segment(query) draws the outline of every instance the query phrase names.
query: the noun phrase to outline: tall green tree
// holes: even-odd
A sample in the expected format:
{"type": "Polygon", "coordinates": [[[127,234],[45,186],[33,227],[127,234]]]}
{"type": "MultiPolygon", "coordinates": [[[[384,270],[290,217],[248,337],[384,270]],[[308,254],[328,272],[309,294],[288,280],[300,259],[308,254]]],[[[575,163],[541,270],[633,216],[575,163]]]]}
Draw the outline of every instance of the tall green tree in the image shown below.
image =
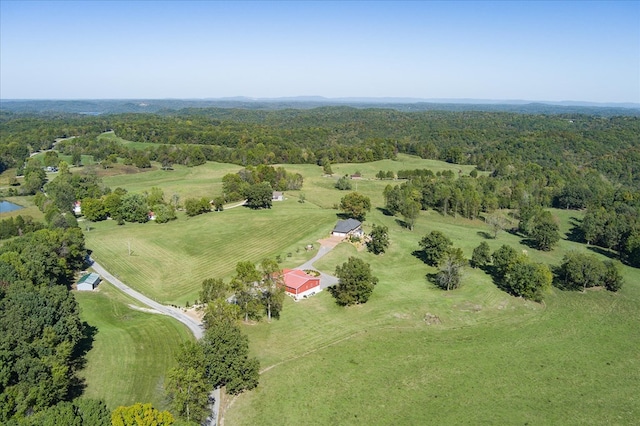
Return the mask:
{"type": "Polygon", "coordinates": [[[371,207],[371,202],[369,197],[357,192],[353,192],[346,195],[341,199],[340,208],[347,216],[354,218],[360,221],[365,221],[366,213],[370,211],[371,207]]]}
{"type": "Polygon", "coordinates": [[[271,321],[272,316],[279,318],[284,302],[285,291],[284,278],[282,271],[276,261],[272,259],[264,259],[261,263],[261,268],[262,280],[261,284],[262,294],[262,300],[266,310],[268,320],[271,321]]]}
{"type": "Polygon", "coordinates": [[[339,283],[328,288],[335,299],[337,304],[344,306],[366,303],[373,291],[375,286],[378,282],[378,278],[372,275],[370,265],[358,258],[350,257],[346,262],[336,267],[335,276],[339,278],[339,283]]]}
{"type": "Polygon", "coordinates": [[[181,347],[176,356],[177,365],[168,372],[165,388],[174,412],[190,421],[200,422],[206,418],[208,411],[209,394],[214,389],[207,379],[207,363],[202,345],[194,342],[186,342],[181,347]]]}
{"type": "Polygon", "coordinates": [[[370,239],[367,243],[367,248],[369,252],[376,254],[383,254],[389,246],[388,228],[383,225],[378,225],[374,224],[370,233],[370,239]]]}
{"type": "Polygon", "coordinates": [[[210,324],[201,342],[207,368],[206,374],[210,384],[216,387],[226,386],[226,390],[231,394],[238,394],[245,390],[250,390],[258,386],[259,374],[259,362],[254,358],[249,358],[248,338],[241,331],[237,324],[224,322],[210,324]]]}
{"type": "Polygon", "coordinates": [[[491,255],[490,248],[487,242],[483,241],[480,245],[474,248],[471,260],[471,265],[475,268],[483,268],[487,266],[491,263],[491,255]]]}
{"type": "Polygon", "coordinates": [[[556,243],[560,240],[559,229],[558,225],[549,211],[543,211],[534,217],[529,234],[536,248],[543,251],[550,251],[556,243]]]}
{"type": "Polygon", "coordinates": [[[273,192],[271,185],[267,182],[263,182],[256,184],[252,185],[245,191],[245,195],[247,200],[246,205],[253,209],[268,208],[272,208],[273,192]]]}
{"type": "Polygon", "coordinates": [[[462,273],[463,268],[466,263],[462,250],[458,248],[449,247],[446,251],[446,253],[441,263],[440,269],[436,277],[436,281],[441,288],[448,291],[459,287],[461,283],[462,273]]]}
{"type": "Polygon", "coordinates": [[[258,285],[262,277],[260,273],[252,262],[246,261],[237,262],[236,269],[236,273],[231,282],[231,286],[234,291],[236,302],[246,322],[250,319],[260,319],[262,312],[261,298],[258,289],[258,285]]]}
{"type": "Polygon", "coordinates": [[[422,238],[419,244],[425,260],[429,264],[433,266],[438,266],[446,256],[448,248],[453,245],[452,241],[448,238],[440,231],[434,230],[422,238]]]}

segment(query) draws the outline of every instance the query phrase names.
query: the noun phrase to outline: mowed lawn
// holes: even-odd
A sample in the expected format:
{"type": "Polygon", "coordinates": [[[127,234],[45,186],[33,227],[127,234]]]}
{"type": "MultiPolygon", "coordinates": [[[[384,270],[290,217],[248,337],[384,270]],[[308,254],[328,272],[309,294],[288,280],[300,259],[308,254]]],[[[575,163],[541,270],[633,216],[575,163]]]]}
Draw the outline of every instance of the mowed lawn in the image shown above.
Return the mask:
{"type": "Polygon", "coordinates": [[[104,281],[95,292],[74,292],[81,310],[81,318],[94,332],[92,345],[86,356],[87,362],[86,367],[78,374],[84,378],[87,386],[84,392],[85,397],[104,399],[111,411],[120,405],[129,405],[139,402],[152,402],[155,407],[166,407],[163,385],[166,372],[175,364],[175,357],[180,343],[194,338],[184,325],[167,316],[137,311],[128,306],[138,304],[104,281]]]}
{"type": "Polygon", "coordinates": [[[119,226],[112,220],[95,224],[94,229],[85,233],[88,248],[93,250],[92,256],[106,268],[132,287],[161,302],[182,305],[196,300],[203,280],[209,278],[227,278],[232,275],[239,261],[259,262],[264,258],[274,258],[279,254],[284,260],[289,253],[294,254],[329,233],[336,221],[335,211],[321,209],[309,203],[301,204],[294,200],[274,203],[274,208],[254,211],[244,207],[210,213],[190,218],[181,213],[178,220],[165,224],[150,223],[119,226]]]}

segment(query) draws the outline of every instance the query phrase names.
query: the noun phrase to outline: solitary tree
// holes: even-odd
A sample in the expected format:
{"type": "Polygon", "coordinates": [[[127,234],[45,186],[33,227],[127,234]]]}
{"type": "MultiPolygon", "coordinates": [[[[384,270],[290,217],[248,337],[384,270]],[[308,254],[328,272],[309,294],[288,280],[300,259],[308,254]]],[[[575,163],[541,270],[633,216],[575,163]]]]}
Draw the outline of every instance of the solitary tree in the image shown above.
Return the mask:
{"type": "Polygon", "coordinates": [[[466,262],[462,250],[458,248],[449,247],[446,251],[443,262],[441,264],[440,270],[437,275],[436,279],[439,286],[447,291],[458,288],[460,286],[462,274],[462,269],[466,262]]]}
{"type": "Polygon", "coordinates": [[[371,203],[369,197],[363,195],[357,192],[353,192],[344,196],[341,200],[340,205],[340,209],[347,215],[358,220],[363,221],[365,220],[366,213],[370,211],[371,207],[371,203]]]}
{"type": "Polygon", "coordinates": [[[389,245],[388,228],[383,225],[378,225],[374,224],[372,230],[370,234],[371,239],[367,243],[368,252],[369,251],[375,254],[381,254],[385,252],[389,245]]]}
{"type": "Polygon", "coordinates": [[[351,256],[345,263],[336,267],[335,274],[339,279],[339,283],[328,288],[338,304],[344,306],[366,303],[379,279],[372,275],[369,265],[360,259],[351,256]]]}
{"type": "Polygon", "coordinates": [[[237,324],[224,322],[210,324],[201,342],[207,368],[206,373],[209,383],[215,387],[226,386],[227,392],[234,394],[238,394],[245,390],[250,390],[257,386],[259,378],[259,363],[257,359],[248,357],[248,338],[241,331],[237,324]]]}
{"type": "Polygon", "coordinates": [[[424,257],[427,263],[433,266],[438,266],[444,258],[447,253],[447,249],[453,245],[450,239],[445,236],[442,232],[436,230],[431,232],[421,239],[420,246],[424,254],[424,257]]]}
{"type": "Polygon", "coordinates": [[[340,190],[351,190],[352,186],[349,177],[346,175],[339,178],[335,185],[336,188],[340,190]]]}

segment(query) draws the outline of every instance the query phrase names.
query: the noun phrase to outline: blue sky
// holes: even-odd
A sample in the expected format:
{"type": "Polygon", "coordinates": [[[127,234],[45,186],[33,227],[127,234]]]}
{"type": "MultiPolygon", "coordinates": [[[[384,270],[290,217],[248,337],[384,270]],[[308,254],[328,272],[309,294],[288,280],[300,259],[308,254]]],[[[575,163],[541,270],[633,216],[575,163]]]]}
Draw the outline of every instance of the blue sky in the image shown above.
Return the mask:
{"type": "Polygon", "coordinates": [[[0,5],[0,97],[6,99],[186,98],[318,96],[333,97],[392,97],[553,101],[640,102],[640,1],[572,2],[267,2],[43,1],[1,0],[0,5]]]}

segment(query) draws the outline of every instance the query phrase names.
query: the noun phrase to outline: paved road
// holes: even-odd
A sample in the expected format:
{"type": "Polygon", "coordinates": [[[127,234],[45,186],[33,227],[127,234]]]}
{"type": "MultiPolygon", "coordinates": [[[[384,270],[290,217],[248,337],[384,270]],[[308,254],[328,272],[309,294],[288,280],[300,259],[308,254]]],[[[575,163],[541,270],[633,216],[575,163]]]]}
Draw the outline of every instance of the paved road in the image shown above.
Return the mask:
{"type": "MultiPolygon", "coordinates": [[[[91,259],[91,265],[94,270],[118,289],[160,313],[170,316],[186,325],[198,340],[203,337],[203,329],[200,323],[185,314],[178,309],[161,304],[134,290],[115,277],[107,271],[99,264],[95,260],[91,259]]],[[[220,389],[215,389],[211,395],[214,401],[212,408],[212,416],[207,418],[207,424],[212,425],[217,425],[218,421],[218,415],[220,408],[220,389]]]]}
{"type": "MultiPolygon", "coordinates": [[[[315,262],[332,250],[334,246],[321,246],[319,249],[317,254],[311,259],[294,269],[312,269],[317,270],[313,267],[313,263],[315,262]]],[[[330,286],[338,283],[338,278],[336,277],[319,271],[320,273],[320,288],[324,289],[330,286]]]]}

